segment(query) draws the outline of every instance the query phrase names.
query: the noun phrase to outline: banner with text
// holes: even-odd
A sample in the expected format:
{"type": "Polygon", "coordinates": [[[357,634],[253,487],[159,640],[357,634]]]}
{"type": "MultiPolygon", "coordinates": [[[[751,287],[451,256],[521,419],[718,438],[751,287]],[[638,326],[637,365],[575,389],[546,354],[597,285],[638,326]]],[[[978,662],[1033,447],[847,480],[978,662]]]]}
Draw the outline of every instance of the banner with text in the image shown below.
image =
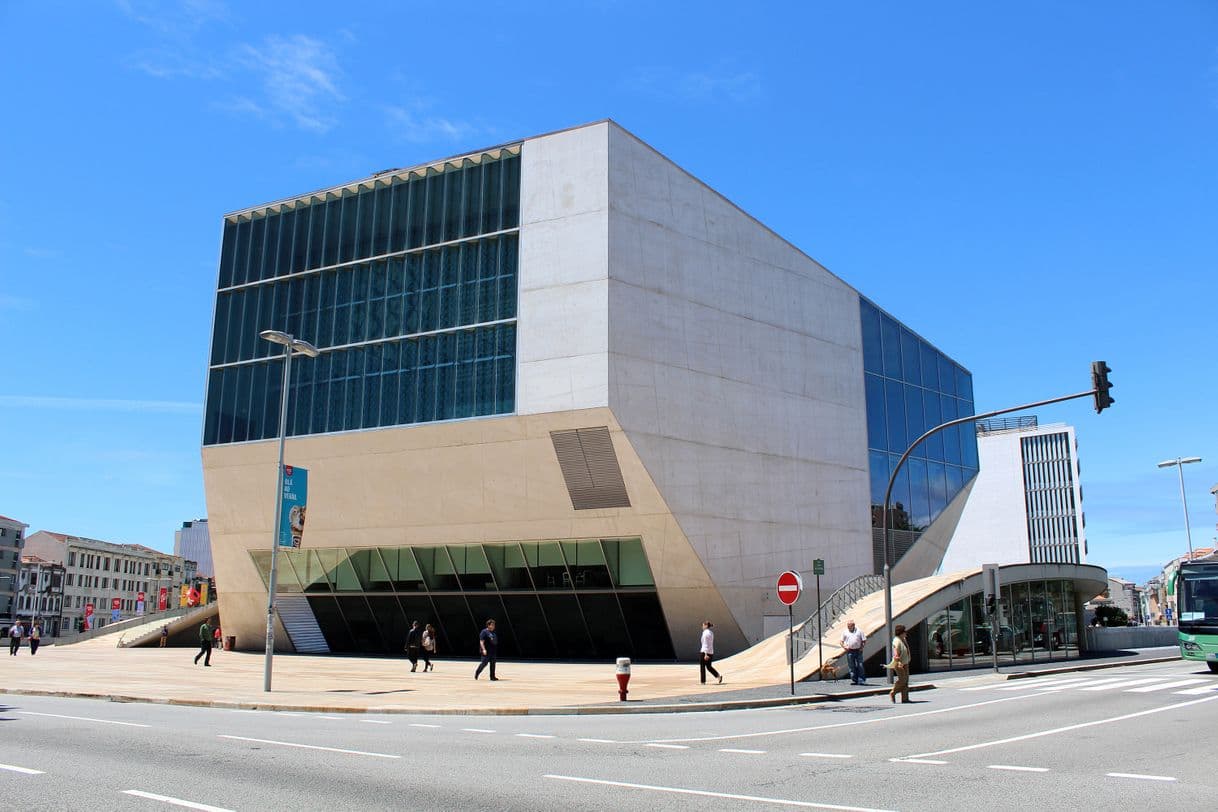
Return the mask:
{"type": "Polygon", "coordinates": [[[168,587],[160,587],[159,590],[157,607],[158,611],[165,611],[168,607],[168,587]]]}
{"type": "Polygon", "coordinates": [[[137,592],[136,613],[137,616],[143,616],[145,613],[145,606],[146,596],[144,591],[137,592]]]}
{"type": "Polygon", "coordinates": [[[279,520],[279,529],[278,542],[280,546],[300,548],[306,516],[307,485],[308,473],[306,469],[289,465],[283,465],[283,486],[282,511],[279,520]]]}

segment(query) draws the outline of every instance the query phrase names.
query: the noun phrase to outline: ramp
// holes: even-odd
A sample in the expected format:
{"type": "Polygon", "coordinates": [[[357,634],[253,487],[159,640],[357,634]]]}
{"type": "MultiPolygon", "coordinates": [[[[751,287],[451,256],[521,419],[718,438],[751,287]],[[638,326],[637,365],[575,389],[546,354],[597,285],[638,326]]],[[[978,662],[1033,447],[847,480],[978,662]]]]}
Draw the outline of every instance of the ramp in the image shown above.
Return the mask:
{"type": "Polygon", "coordinates": [[[162,614],[152,618],[143,623],[124,629],[117,642],[117,647],[158,646],[160,642],[160,632],[163,627],[168,627],[171,637],[187,630],[196,630],[206,620],[211,620],[218,617],[218,603],[210,603],[203,606],[179,610],[172,614],[162,614]]]}
{"type": "Polygon", "coordinates": [[[276,596],[275,605],[279,618],[289,637],[296,652],[308,654],[321,654],[330,653],[329,647],[305,595],[285,594],[276,596]]]}

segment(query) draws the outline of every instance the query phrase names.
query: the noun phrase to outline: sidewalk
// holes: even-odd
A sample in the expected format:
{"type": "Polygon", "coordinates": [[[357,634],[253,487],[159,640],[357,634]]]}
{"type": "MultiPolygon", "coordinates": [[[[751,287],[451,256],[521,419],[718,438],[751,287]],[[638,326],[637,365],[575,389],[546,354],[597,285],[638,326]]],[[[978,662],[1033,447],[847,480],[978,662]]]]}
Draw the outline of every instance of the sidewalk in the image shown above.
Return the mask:
{"type": "MultiPolygon", "coordinates": [[[[733,680],[732,673],[724,671],[724,684],[699,685],[697,664],[635,664],[626,703],[618,701],[614,664],[500,662],[498,682],[472,680],[475,661],[437,659],[435,671],[411,673],[406,659],[289,655],[275,655],[273,693],[263,693],[263,654],[213,651],[212,668],[192,664],[195,648],[116,648],[111,640],[100,639],[65,647],[45,646],[32,658],[25,647],[18,657],[5,657],[0,673],[1,693],[76,696],[135,702],[326,712],[413,713],[485,715],[646,713],[774,706],[887,693],[883,678],[873,678],[867,687],[852,686],[848,680],[796,683],[796,698],[791,698],[789,685],[733,680]]],[[[1029,669],[1010,667],[1000,678],[983,670],[915,675],[913,690],[926,690],[945,680],[1006,678],[1029,669]]],[[[1046,670],[1092,668],[1154,659],[1156,649],[1149,653],[1042,664],[1046,670]]]]}

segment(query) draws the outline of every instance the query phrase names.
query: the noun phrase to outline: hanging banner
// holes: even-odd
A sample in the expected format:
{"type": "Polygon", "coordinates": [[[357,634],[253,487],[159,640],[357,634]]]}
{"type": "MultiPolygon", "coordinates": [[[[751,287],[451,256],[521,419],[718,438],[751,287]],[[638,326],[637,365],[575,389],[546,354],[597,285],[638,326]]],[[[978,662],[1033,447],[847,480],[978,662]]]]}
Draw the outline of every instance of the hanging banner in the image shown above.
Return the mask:
{"type": "Polygon", "coordinates": [[[137,592],[136,611],[136,616],[143,616],[145,612],[145,601],[146,597],[145,592],[141,591],[137,592]]]}
{"type": "Polygon", "coordinates": [[[198,589],[198,605],[205,605],[208,601],[208,585],[206,581],[200,582],[198,589]]]}
{"type": "Polygon", "coordinates": [[[189,599],[190,586],[187,584],[183,584],[180,586],[179,597],[179,607],[184,608],[190,605],[188,601],[189,599]]]}
{"type": "Polygon", "coordinates": [[[111,622],[116,622],[120,619],[121,613],[121,599],[117,598],[113,598],[111,601],[111,622]]]}
{"type": "Polygon", "coordinates": [[[168,587],[159,587],[158,602],[157,607],[158,611],[165,611],[168,607],[168,587]]]}
{"type": "Polygon", "coordinates": [[[307,484],[307,469],[288,465],[283,466],[283,486],[282,511],[279,519],[278,540],[279,546],[300,548],[306,516],[307,484]]]}
{"type": "Polygon", "coordinates": [[[95,609],[94,604],[90,602],[85,604],[84,611],[84,615],[82,627],[83,631],[89,631],[92,627],[92,619],[95,609]]]}

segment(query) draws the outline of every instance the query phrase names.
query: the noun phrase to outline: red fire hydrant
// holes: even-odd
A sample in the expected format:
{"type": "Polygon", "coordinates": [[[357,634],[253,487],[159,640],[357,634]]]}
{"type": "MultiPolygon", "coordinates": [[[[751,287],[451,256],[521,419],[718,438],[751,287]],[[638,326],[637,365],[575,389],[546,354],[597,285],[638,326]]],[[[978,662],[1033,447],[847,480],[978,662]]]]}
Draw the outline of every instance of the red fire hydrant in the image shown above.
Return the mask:
{"type": "Polygon", "coordinates": [[[627,688],[630,678],[630,674],[631,662],[630,658],[621,657],[616,659],[616,675],[619,688],[619,697],[620,701],[626,701],[628,691],[627,688]]]}

